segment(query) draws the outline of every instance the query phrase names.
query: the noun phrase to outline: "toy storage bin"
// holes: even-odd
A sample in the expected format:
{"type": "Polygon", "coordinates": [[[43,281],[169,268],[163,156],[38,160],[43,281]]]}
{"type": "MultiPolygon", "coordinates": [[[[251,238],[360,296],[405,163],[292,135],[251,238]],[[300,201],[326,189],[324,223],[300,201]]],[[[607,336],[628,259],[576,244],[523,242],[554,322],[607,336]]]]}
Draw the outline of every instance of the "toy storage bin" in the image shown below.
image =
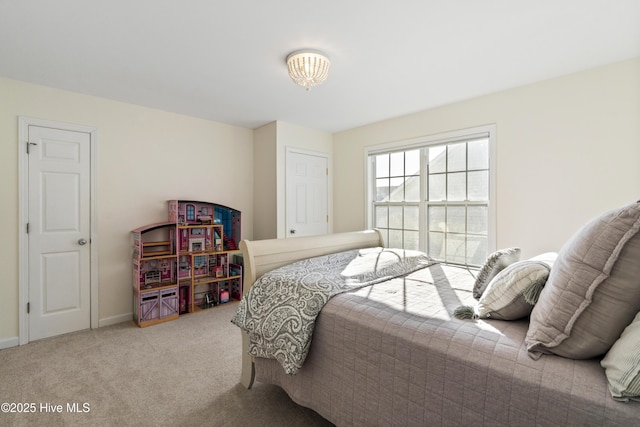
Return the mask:
{"type": "Polygon", "coordinates": [[[179,304],[178,292],[178,288],[176,286],[175,288],[160,290],[160,318],[162,318],[173,315],[178,314],[179,304]]]}
{"type": "Polygon", "coordinates": [[[152,291],[148,292],[144,292],[140,294],[139,321],[147,321],[157,319],[159,318],[160,310],[160,296],[158,291],[152,291]]]}

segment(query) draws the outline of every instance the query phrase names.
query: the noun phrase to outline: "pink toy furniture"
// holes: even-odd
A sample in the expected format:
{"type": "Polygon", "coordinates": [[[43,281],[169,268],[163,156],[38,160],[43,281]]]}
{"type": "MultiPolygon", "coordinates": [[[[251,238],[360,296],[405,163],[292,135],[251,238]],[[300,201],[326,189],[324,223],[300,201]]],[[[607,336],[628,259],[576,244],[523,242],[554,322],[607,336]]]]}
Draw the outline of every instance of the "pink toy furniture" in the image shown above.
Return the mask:
{"type": "Polygon", "coordinates": [[[141,327],[176,319],[182,314],[195,312],[232,300],[240,300],[242,296],[242,256],[236,245],[240,238],[241,213],[234,209],[208,202],[181,200],[170,200],[168,204],[169,218],[168,222],[146,225],[132,231],[133,249],[133,271],[134,321],[141,327]]]}

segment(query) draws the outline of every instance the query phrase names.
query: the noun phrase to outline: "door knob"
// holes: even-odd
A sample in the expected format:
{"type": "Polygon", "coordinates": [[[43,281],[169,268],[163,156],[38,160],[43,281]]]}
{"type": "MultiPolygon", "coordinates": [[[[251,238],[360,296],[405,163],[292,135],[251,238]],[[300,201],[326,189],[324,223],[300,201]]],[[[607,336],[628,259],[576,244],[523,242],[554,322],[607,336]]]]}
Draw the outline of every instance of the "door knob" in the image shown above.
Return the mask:
{"type": "Polygon", "coordinates": [[[85,245],[87,242],[87,240],[83,238],[81,238],[76,242],[80,245],[85,245]]]}
{"type": "Polygon", "coordinates": [[[295,234],[296,232],[296,230],[295,229],[291,229],[290,232],[290,234],[295,234]]]}

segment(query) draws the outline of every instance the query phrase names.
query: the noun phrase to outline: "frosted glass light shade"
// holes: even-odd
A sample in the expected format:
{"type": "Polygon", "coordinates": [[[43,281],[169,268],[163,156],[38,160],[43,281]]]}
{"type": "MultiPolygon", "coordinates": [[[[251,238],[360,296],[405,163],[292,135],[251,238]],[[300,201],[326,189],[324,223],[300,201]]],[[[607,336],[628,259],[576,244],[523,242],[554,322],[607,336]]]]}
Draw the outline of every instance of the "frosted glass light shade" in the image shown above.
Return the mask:
{"type": "Polygon", "coordinates": [[[290,53],[286,59],[289,75],[296,84],[304,87],[308,91],[313,87],[319,85],[327,78],[330,65],[330,61],[328,57],[321,52],[313,50],[301,50],[290,53]]]}

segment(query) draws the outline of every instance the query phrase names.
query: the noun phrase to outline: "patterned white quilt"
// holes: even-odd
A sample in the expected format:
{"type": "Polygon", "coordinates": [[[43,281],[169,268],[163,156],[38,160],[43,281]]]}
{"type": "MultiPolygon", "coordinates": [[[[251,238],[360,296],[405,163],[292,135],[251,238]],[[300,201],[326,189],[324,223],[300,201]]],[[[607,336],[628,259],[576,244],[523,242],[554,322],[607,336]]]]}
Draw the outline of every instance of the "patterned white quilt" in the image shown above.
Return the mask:
{"type": "Polygon", "coordinates": [[[405,275],[436,263],[423,252],[399,249],[369,248],[343,252],[302,260],[266,273],[256,281],[240,303],[232,322],[248,333],[250,341],[249,353],[258,357],[277,359],[288,374],[295,374],[302,366],[309,350],[316,318],[323,307],[332,296],[405,275]]]}

